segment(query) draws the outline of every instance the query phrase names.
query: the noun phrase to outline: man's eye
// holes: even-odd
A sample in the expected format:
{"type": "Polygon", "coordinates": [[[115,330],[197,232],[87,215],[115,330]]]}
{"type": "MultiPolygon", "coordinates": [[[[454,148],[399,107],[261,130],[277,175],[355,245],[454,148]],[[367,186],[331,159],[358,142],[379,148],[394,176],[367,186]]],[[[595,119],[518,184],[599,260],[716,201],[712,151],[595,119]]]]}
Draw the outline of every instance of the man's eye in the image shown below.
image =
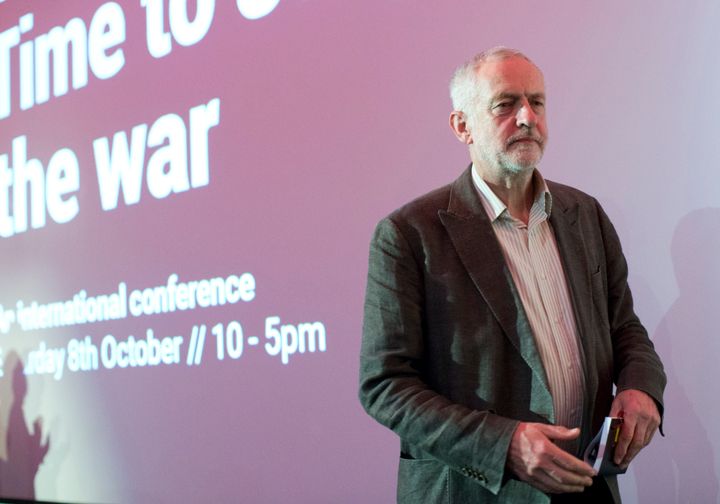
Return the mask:
{"type": "Polygon", "coordinates": [[[500,102],[496,104],[494,108],[497,110],[505,110],[509,109],[512,105],[512,103],[510,102],[500,102]]]}

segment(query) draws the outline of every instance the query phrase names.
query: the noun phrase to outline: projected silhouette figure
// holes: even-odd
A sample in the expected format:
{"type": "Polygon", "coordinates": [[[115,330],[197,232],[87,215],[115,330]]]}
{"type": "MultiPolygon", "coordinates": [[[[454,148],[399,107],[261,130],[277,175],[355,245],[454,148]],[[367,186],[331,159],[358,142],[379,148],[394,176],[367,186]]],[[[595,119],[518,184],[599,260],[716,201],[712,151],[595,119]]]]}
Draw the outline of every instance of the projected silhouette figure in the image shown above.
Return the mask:
{"type": "Polygon", "coordinates": [[[717,400],[717,385],[720,380],[720,370],[717,365],[720,342],[717,337],[717,303],[720,298],[720,261],[720,208],[711,207],[694,210],[680,219],[672,239],[671,252],[679,294],[662,319],[652,339],[663,355],[668,377],[666,394],[665,439],[651,447],[655,455],[653,465],[638,465],[638,502],[689,503],[720,503],[720,484],[715,460],[720,431],[717,420],[720,415],[720,404],[717,400]]]}
{"type": "Polygon", "coordinates": [[[16,498],[35,499],[34,481],[40,465],[48,452],[50,444],[48,439],[42,444],[42,422],[40,417],[33,422],[32,430],[29,429],[24,416],[23,404],[27,394],[27,379],[23,372],[24,367],[19,357],[13,353],[6,360],[3,380],[11,380],[11,398],[3,397],[3,401],[10,399],[10,405],[6,433],[6,459],[0,462],[0,492],[3,496],[16,498]]]}

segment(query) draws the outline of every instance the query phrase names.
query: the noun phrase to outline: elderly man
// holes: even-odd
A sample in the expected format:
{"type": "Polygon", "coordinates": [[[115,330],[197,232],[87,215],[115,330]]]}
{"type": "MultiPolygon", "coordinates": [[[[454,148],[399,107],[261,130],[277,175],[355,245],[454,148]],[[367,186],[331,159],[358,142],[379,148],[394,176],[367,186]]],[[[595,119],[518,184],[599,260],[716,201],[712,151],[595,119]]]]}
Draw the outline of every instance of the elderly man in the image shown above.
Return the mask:
{"type": "Polygon", "coordinates": [[[537,168],[547,140],[545,88],[542,72],[523,53],[498,47],[480,54],[456,71],[451,83],[452,110],[449,123],[455,136],[468,147],[472,163],[457,180],[398,209],[378,224],[371,244],[361,360],[360,398],[367,412],[402,438],[398,482],[398,502],[517,503],[579,502],[620,502],[615,476],[597,476],[581,455],[607,415],[624,417],[614,461],[623,468],[649,443],[660,423],[665,376],[662,365],[636,315],[627,281],[627,268],[615,230],[597,201],[580,191],[543,179],[537,168]]]}

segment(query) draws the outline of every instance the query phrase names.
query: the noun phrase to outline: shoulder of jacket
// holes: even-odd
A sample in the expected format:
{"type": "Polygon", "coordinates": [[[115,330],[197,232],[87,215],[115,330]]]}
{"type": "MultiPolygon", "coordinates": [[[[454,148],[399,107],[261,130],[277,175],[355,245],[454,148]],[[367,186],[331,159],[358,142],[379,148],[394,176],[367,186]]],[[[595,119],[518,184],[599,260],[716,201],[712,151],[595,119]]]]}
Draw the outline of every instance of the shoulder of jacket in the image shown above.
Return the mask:
{"type": "Polygon", "coordinates": [[[447,209],[449,202],[452,184],[448,184],[418,197],[403,205],[389,214],[386,218],[398,224],[403,223],[410,223],[438,219],[438,211],[447,209]]]}
{"type": "Polygon", "coordinates": [[[598,202],[595,197],[592,196],[577,188],[549,180],[546,179],[547,186],[554,200],[560,200],[567,206],[576,203],[581,205],[598,206],[598,202]]]}

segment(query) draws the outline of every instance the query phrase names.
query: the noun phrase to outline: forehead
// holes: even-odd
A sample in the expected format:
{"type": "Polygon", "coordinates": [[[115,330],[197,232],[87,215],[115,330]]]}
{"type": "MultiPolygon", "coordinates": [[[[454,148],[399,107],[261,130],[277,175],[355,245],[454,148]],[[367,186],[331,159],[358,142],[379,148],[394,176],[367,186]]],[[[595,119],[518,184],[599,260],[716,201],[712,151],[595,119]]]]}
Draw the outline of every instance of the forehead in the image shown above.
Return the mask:
{"type": "Polygon", "coordinates": [[[502,59],[494,58],[482,64],[477,74],[481,96],[491,99],[496,96],[502,94],[524,95],[528,96],[541,94],[545,94],[544,79],[542,73],[534,64],[522,57],[512,57],[502,59]]]}

